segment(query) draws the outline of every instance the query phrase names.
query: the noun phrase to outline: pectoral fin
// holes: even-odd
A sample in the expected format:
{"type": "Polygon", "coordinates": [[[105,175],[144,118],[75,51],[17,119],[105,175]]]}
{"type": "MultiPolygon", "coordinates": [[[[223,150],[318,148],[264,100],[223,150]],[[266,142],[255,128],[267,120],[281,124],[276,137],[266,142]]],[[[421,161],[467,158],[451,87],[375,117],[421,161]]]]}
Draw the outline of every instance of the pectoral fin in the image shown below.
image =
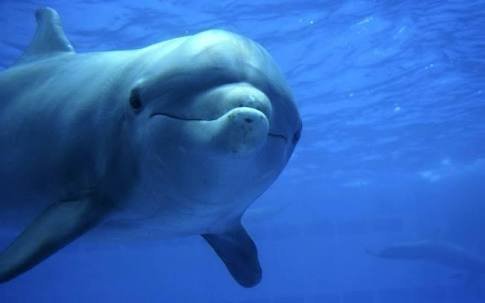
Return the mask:
{"type": "Polygon", "coordinates": [[[261,268],[258,259],[257,249],[254,243],[242,225],[239,222],[235,227],[221,234],[204,234],[202,235],[222,260],[233,277],[239,284],[245,287],[252,287],[256,285],[260,282],[262,274],[261,268]]]}
{"type": "Polygon", "coordinates": [[[5,282],[28,270],[78,237],[98,222],[106,213],[110,208],[107,204],[89,197],[85,197],[78,200],[60,202],[50,206],[27,227],[4,251],[0,253],[0,283],[5,282]]]}

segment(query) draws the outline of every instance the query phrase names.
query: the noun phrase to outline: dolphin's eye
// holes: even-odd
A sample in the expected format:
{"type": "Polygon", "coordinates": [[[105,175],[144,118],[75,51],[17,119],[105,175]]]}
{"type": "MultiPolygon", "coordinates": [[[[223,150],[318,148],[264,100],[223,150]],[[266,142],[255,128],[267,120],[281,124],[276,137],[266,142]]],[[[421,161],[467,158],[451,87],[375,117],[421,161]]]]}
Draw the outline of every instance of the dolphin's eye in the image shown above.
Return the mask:
{"type": "Polygon", "coordinates": [[[139,89],[133,89],[130,96],[129,103],[133,110],[138,111],[141,109],[142,105],[140,94],[138,90],[139,89]]]}

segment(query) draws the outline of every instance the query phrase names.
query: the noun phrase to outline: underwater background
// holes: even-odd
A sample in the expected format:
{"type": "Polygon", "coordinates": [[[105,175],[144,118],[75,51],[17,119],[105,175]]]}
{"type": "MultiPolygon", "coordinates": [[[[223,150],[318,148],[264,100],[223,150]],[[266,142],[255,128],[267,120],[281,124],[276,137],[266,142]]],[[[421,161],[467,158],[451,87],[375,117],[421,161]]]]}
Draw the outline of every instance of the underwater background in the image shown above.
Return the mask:
{"type": "MultiPolygon", "coordinates": [[[[0,0],[0,69],[6,69],[14,63],[28,44],[35,31],[34,9],[47,5],[57,9],[62,18],[65,32],[78,52],[139,48],[161,41],[213,28],[229,30],[251,38],[263,45],[275,59],[289,83],[302,116],[304,127],[302,138],[285,171],[270,189],[255,202],[244,218],[244,224],[258,245],[263,274],[262,283],[253,289],[243,289],[233,281],[223,264],[201,237],[164,240],[147,233],[146,237],[114,237],[94,231],[76,241],[31,271],[0,287],[0,302],[238,302],[311,303],[470,302],[485,302],[485,277],[470,288],[464,276],[468,273],[427,261],[385,260],[365,252],[399,242],[430,240],[451,243],[485,258],[485,1],[317,1],[184,1],[124,0],[42,1],[0,0]]],[[[5,247],[15,234],[0,228],[0,245],[5,247]]]]}

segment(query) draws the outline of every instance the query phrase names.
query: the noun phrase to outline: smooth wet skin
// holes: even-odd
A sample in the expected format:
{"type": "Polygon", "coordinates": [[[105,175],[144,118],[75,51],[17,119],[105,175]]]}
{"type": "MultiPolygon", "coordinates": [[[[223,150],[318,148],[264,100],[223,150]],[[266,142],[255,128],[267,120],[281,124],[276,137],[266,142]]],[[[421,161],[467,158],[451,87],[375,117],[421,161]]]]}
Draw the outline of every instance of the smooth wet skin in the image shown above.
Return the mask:
{"type": "Polygon", "coordinates": [[[301,134],[301,121],[290,92],[269,54],[255,42],[231,33],[214,30],[166,41],[137,50],[76,54],[63,32],[58,14],[47,7],[36,12],[38,28],[32,43],[18,64],[0,73],[0,167],[1,195],[0,214],[14,214],[22,221],[31,221],[13,242],[0,253],[0,281],[7,281],[31,268],[101,222],[151,222],[166,236],[202,235],[226,265],[233,277],[244,287],[255,286],[262,278],[255,244],[241,224],[241,217],[253,201],[267,189],[282,171],[290,157],[301,134]]]}

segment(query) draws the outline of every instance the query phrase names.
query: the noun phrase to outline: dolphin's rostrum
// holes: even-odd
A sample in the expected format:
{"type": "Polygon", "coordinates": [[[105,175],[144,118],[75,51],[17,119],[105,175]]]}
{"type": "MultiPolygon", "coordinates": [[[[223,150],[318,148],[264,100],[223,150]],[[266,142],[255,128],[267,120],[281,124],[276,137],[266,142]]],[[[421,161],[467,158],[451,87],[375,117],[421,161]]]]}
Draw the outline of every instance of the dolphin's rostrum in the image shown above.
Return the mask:
{"type": "Polygon", "coordinates": [[[246,287],[254,286],[261,280],[261,273],[256,246],[241,224],[241,217],[252,202],[271,185],[287,163],[300,136],[301,120],[285,82],[268,53],[258,44],[238,35],[216,29],[163,42],[136,50],[77,54],[64,34],[58,14],[51,8],[42,8],[36,12],[38,28],[31,44],[16,65],[0,73],[0,193],[3,198],[0,205],[0,215],[14,214],[24,218],[32,216],[31,211],[42,210],[8,247],[0,253],[0,281],[5,282],[28,270],[102,221],[123,218],[124,222],[149,222],[167,236],[199,234],[203,236],[225,264],[237,282],[246,287]]]}

